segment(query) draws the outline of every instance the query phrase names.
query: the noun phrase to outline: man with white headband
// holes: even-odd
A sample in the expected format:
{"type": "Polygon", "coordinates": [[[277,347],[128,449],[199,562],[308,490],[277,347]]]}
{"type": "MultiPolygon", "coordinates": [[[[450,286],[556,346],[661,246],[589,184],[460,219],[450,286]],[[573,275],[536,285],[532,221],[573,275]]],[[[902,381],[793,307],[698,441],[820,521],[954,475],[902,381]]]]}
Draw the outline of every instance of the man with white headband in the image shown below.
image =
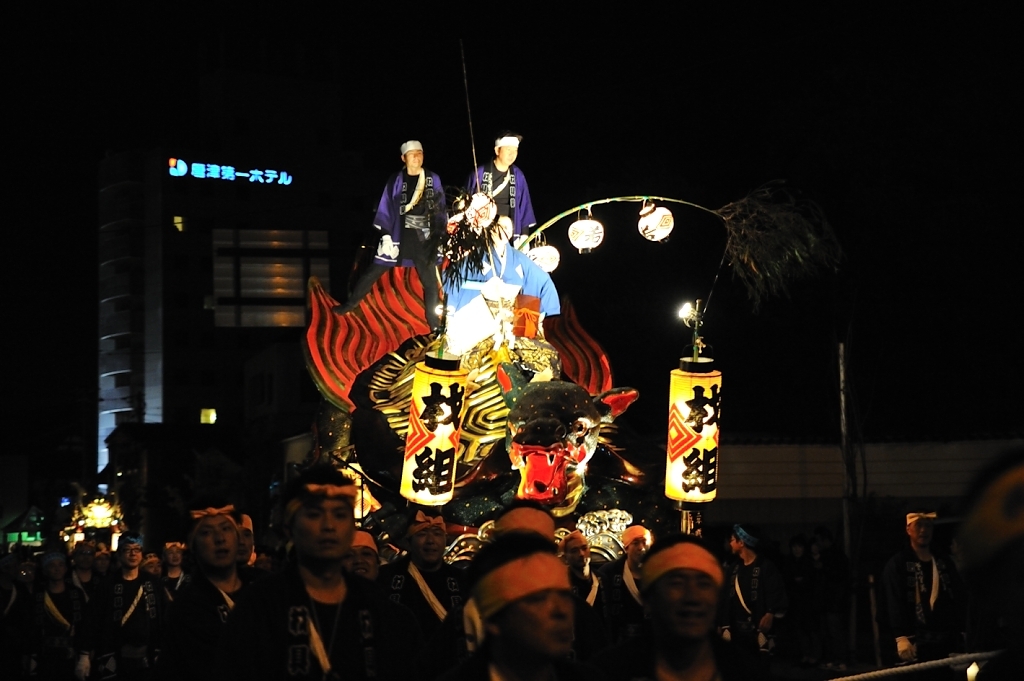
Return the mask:
{"type": "Polygon", "coordinates": [[[373,262],[356,283],[346,303],[335,308],[335,312],[343,314],[354,310],[384,272],[395,266],[416,267],[423,288],[426,319],[432,329],[438,327],[439,283],[437,273],[438,254],[432,247],[435,243],[432,237],[443,228],[447,220],[444,189],[439,176],[423,167],[424,152],[422,144],[416,140],[409,140],[400,147],[404,169],[392,175],[388,180],[379,202],[373,225],[381,235],[373,262]]]}
{"type": "Polygon", "coordinates": [[[144,557],[142,535],[131,531],[120,534],[117,547],[119,570],[113,570],[102,583],[90,603],[93,609],[94,631],[90,632],[94,639],[89,649],[95,651],[93,666],[101,675],[115,673],[118,679],[145,679],[150,677],[152,667],[159,654],[162,637],[161,626],[164,620],[167,603],[160,579],[140,569],[144,557]]]}
{"type": "MultiPolygon", "coordinates": [[[[167,678],[216,679],[211,661],[217,653],[227,618],[246,583],[238,572],[236,563],[239,540],[239,525],[234,505],[212,504],[197,504],[189,512],[188,546],[197,570],[190,580],[175,592],[173,607],[169,609],[166,646],[160,659],[167,678]]],[[[185,544],[178,543],[172,546],[184,550],[185,544]]]]}
{"type": "Polygon", "coordinates": [[[411,520],[406,533],[408,544],[408,555],[380,569],[378,583],[392,601],[400,604],[413,611],[427,641],[440,634],[442,624],[450,611],[457,609],[463,603],[462,573],[446,563],[443,558],[446,547],[446,525],[443,517],[428,515],[418,510],[411,520]]]}
{"type": "Polygon", "coordinates": [[[633,525],[624,531],[621,538],[624,549],[624,555],[616,561],[604,565],[599,571],[599,577],[608,591],[608,628],[610,639],[614,643],[641,635],[645,618],[641,597],[642,583],[641,567],[645,555],[653,540],[652,533],[641,525],[633,525]]]}
{"type": "MultiPolygon", "coordinates": [[[[899,658],[906,662],[935,660],[963,650],[963,634],[965,627],[966,591],[952,560],[933,555],[931,546],[937,514],[931,509],[914,507],[909,509],[905,517],[909,545],[891,558],[886,565],[882,577],[889,622],[899,658]]],[[[936,674],[936,678],[951,678],[947,668],[936,674]]]]}
{"type": "Polygon", "coordinates": [[[522,171],[515,165],[522,136],[508,131],[502,133],[495,139],[494,148],[495,157],[486,164],[479,166],[473,174],[467,179],[466,188],[471,194],[482,193],[489,195],[495,202],[498,216],[510,218],[512,229],[511,240],[516,247],[536,224],[528,187],[522,171]]]}
{"type": "Polygon", "coordinates": [[[357,494],[354,482],[327,464],[311,467],[289,483],[283,495],[282,527],[293,547],[293,560],[284,572],[263,578],[250,585],[229,616],[216,666],[217,678],[250,681],[257,679],[393,679],[418,678],[415,660],[421,644],[421,633],[411,613],[380,596],[371,583],[343,571],[343,560],[351,545],[355,531],[354,505],[357,494]]]}
{"type": "Polygon", "coordinates": [[[477,604],[487,635],[484,644],[468,659],[441,679],[448,681],[485,681],[489,679],[548,680],[584,679],[590,676],[569,659],[573,641],[573,602],[565,566],[557,557],[552,541],[532,532],[510,532],[485,545],[474,558],[469,570],[473,598],[477,604]]]}
{"type": "Polygon", "coordinates": [[[583,600],[589,606],[602,615],[605,607],[605,592],[597,575],[591,571],[591,557],[589,541],[579,530],[575,530],[562,539],[559,545],[559,550],[568,568],[571,587],[574,594],[583,600]]]}
{"type": "Polygon", "coordinates": [[[356,530],[351,547],[343,561],[343,566],[347,573],[362,577],[372,582],[376,582],[380,571],[379,549],[373,535],[363,530],[356,530]]]}
{"type": "Polygon", "coordinates": [[[643,588],[642,597],[650,635],[626,640],[591,661],[592,665],[600,670],[608,681],[621,681],[647,679],[717,679],[726,681],[756,678],[748,655],[737,654],[715,635],[717,618],[724,580],[724,573],[717,559],[699,539],[693,536],[676,534],[655,542],[645,556],[641,572],[643,588]]]}
{"type": "Polygon", "coordinates": [[[738,559],[727,572],[726,601],[724,610],[722,638],[751,653],[759,653],[761,669],[765,675],[769,672],[774,644],[772,632],[776,619],[783,617],[789,606],[781,573],[774,563],[760,555],[761,531],[752,524],[734,524],[729,548],[738,559]]]}

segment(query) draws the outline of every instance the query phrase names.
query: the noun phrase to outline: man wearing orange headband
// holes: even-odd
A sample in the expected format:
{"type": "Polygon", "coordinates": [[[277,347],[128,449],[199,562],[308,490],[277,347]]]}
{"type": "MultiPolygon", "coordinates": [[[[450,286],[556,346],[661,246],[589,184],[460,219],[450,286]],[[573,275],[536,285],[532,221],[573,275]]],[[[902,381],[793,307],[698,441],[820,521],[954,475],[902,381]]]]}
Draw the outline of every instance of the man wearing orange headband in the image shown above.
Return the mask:
{"type": "MultiPolygon", "coordinates": [[[[167,645],[160,659],[168,678],[215,679],[214,669],[210,663],[218,649],[228,615],[247,583],[237,571],[236,558],[239,541],[239,526],[234,505],[200,504],[189,512],[190,530],[188,535],[189,547],[195,562],[196,574],[174,594],[174,605],[169,611],[167,645]]],[[[169,543],[165,549],[183,551],[186,545],[179,543],[169,543]]]]}
{"type": "Polygon", "coordinates": [[[588,540],[579,530],[575,530],[561,540],[559,547],[560,553],[568,567],[571,586],[573,593],[597,612],[603,612],[605,604],[605,594],[598,576],[590,570],[590,546],[588,540]]]}
{"type": "MultiPolygon", "coordinates": [[[[931,548],[936,513],[930,509],[912,507],[905,517],[909,545],[890,559],[882,573],[882,584],[885,591],[889,620],[899,658],[906,662],[936,660],[955,652],[962,652],[966,615],[966,591],[952,560],[933,555],[931,548]]],[[[948,670],[938,670],[948,676],[948,670]]]]}
{"type": "Polygon", "coordinates": [[[438,635],[449,612],[462,605],[463,597],[461,572],[444,562],[443,557],[446,546],[446,525],[442,516],[430,516],[418,510],[412,518],[406,533],[408,541],[408,556],[381,568],[378,582],[393,601],[411,609],[428,641],[438,635]]]}
{"type": "Polygon", "coordinates": [[[748,679],[755,678],[748,658],[728,650],[729,646],[714,635],[724,579],[723,570],[715,557],[697,537],[676,534],[655,542],[645,557],[642,569],[642,594],[650,635],[626,640],[590,662],[605,674],[606,681],[625,681],[629,679],[748,679]]]}
{"type": "Polygon", "coordinates": [[[285,572],[263,577],[251,585],[229,616],[216,666],[218,678],[243,680],[266,679],[320,680],[325,679],[401,679],[418,677],[415,662],[422,636],[411,613],[381,597],[371,583],[354,575],[346,575],[341,564],[352,543],[355,530],[354,506],[357,492],[354,482],[329,465],[310,467],[287,485],[283,497],[282,527],[293,546],[293,558],[285,572]]]}
{"type": "Polygon", "coordinates": [[[608,627],[610,638],[613,643],[641,635],[644,621],[644,614],[641,597],[642,583],[641,567],[644,557],[653,539],[650,531],[640,525],[634,525],[623,531],[622,540],[626,555],[600,568],[599,576],[603,584],[608,590],[608,627]]]}
{"type": "Polygon", "coordinates": [[[162,581],[169,600],[173,601],[175,596],[180,589],[191,580],[191,575],[185,572],[183,567],[185,544],[179,541],[165,543],[163,551],[163,559],[164,571],[162,577],[162,581]]]}
{"type": "Polygon", "coordinates": [[[498,537],[494,542],[484,546],[474,558],[469,570],[473,597],[478,606],[487,635],[484,644],[457,668],[441,678],[447,681],[471,681],[493,679],[547,680],[584,679],[590,676],[569,660],[573,639],[574,607],[565,565],[557,558],[553,542],[532,532],[512,532],[498,537]]]}

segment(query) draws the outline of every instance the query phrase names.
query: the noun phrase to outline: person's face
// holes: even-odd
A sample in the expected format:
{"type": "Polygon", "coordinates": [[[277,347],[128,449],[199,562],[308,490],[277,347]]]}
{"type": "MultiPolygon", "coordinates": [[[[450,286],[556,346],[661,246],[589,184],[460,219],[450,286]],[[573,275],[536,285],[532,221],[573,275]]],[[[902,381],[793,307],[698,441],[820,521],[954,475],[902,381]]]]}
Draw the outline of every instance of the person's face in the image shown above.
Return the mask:
{"type": "Polygon", "coordinates": [[[575,541],[566,548],[564,555],[567,565],[574,570],[578,572],[584,570],[590,560],[590,550],[589,545],[581,541],[575,541]]]}
{"type": "Polygon", "coordinates": [[[720,590],[709,574],[693,569],[678,569],[667,573],[657,580],[644,597],[645,611],[650,615],[656,634],[675,639],[701,639],[709,636],[715,626],[720,590]]]}
{"type": "Polygon", "coordinates": [[[820,546],[816,543],[812,543],[810,549],[811,557],[816,561],[820,559],[820,550],[821,552],[820,546]]]}
{"type": "Polygon", "coordinates": [[[502,165],[511,166],[517,158],[518,154],[518,147],[510,146],[495,147],[495,157],[502,165]]]}
{"type": "Polygon", "coordinates": [[[345,501],[329,498],[315,498],[302,505],[294,516],[290,527],[292,540],[298,556],[319,560],[340,561],[350,548],[355,528],[352,506],[345,501]]]}
{"type": "Polygon", "coordinates": [[[432,567],[439,565],[442,559],[445,546],[445,530],[438,525],[430,525],[410,537],[410,555],[414,563],[419,567],[425,566],[432,567]]]}
{"type": "Polygon", "coordinates": [[[73,555],[73,559],[75,566],[83,570],[90,570],[93,566],[95,555],[94,549],[90,548],[83,548],[75,551],[73,555]]]}
{"type": "Polygon", "coordinates": [[[273,568],[273,561],[270,555],[262,553],[257,556],[254,566],[258,569],[271,572],[273,568]]]}
{"type": "Polygon", "coordinates": [[[630,542],[625,548],[627,559],[631,568],[638,569],[648,548],[648,541],[646,537],[637,537],[630,542]]]}
{"type": "Polygon", "coordinates": [[[169,567],[180,567],[183,559],[183,553],[180,549],[174,548],[165,549],[164,554],[164,560],[169,567]]]}
{"type": "Polygon", "coordinates": [[[229,567],[235,562],[239,544],[239,534],[237,526],[231,519],[225,516],[209,516],[203,518],[196,527],[191,546],[196,561],[201,569],[222,570],[229,567]]]}
{"type": "Polygon", "coordinates": [[[129,569],[139,568],[143,560],[143,554],[141,546],[134,544],[129,544],[118,549],[120,563],[124,569],[129,569]]]}
{"type": "Polygon", "coordinates": [[[239,539],[237,551],[237,561],[247,563],[252,553],[254,545],[254,535],[252,530],[241,526],[238,530],[239,539]]]}
{"type": "Polygon", "coordinates": [[[731,535],[729,542],[729,546],[730,550],[734,555],[738,555],[741,551],[744,545],[735,535],[731,535]]]}
{"type": "Polygon", "coordinates": [[[485,625],[488,633],[500,637],[503,645],[528,658],[549,660],[564,659],[571,651],[574,635],[574,607],[571,592],[567,590],[551,589],[531,594],[511,603],[485,625]]]}
{"type": "Polygon", "coordinates": [[[804,545],[800,544],[793,544],[791,547],[791,552],[793,557],[798,559],[802,557],[805,553],[805,549],[804,545]]]}
{"type": "Polygon", "coordinates": [[[152,560],[145,563],[142,567],[142,569],[151,575],[159,577],[161,574],[161,566],[159,562],[155,560],[152,560]]]}
{"type": "Polygon", "coordinates": [[[378,554],[370,548],[365,546],[357,546],[350,549],[343,561],[343,568],[349,573],[363,577],[372,581],[376,581],[379,571],[379,565],[378,554]]]}
{"type": "Polygon", "coordinates": [[[58,560],[50,560],[43,568],[43,573],[48,580],[54,582],[63,580],[67,572],[67,567],[66,562],[62,559],[58,560]]]}
{"type": "Polygon", "coordinates": [[[930,544],[932,540],[934,528],[934,524],[932,520],[928,519],[919,519],[907,526],[906,530],[912,545],[921,548],[927,548],[930,544]]]}
{"type": "Polygon", "coordinates": [[[93,568],[102,573],[106,573],[109,568],[110,562],[110,553],[103,553],[101,554],[96,554],[93,561],[93,568]]]}
{"type": "Polygon", "coordinates": [[[411,150],[406,152],[402,157],[403,162],[405,163],[406,169],[409,174],[415,174],[422,168],[424,157],[423,150],[411,150]]]}

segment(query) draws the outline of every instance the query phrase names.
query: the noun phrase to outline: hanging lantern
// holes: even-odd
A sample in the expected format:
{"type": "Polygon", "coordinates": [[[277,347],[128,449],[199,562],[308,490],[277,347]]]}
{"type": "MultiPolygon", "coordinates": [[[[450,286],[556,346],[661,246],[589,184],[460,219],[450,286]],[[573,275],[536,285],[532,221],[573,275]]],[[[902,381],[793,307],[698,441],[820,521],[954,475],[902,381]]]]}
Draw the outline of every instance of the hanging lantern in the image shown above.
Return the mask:
{"type": "Polygon", "coordinates": [[[666,240],[674,228],[674,218],[670,210],[664,207],[658,207],[652,202],[644,201],[639,215],[638,228],[641,235],[648,240],[658,242],[666,240]]]}
{"type": "Polygon", "coordinates": [[[560,255],[558,251],[554,246],[548,245],[543,245],[531,249],[527,252],[527,256],[532,260],[545,272],[550,273],[556,269],[560,261],[560,255]]]}
{"type": "Polygon", "coordinates": [[[604,228],[601,223],[593,219],[589,207],[587,219],[580,219],[569,226],[568,234],[571,244],[578,249],[580,253],[588,253],[598,246],[603,242],[604,234],[604,228]]]}
{"type": "Polygon", "coordinates": [[[464,413],[464,396],[469,372],[462,369],[460,359],[446,354],[444,358],[428,356],[416,366],[412,387],[412,397],[400,492],[403,497],[417,504],[434,506],[446,504],[453,496],[462,417],[464,413]]]}
{"type": "Polygon", "coordinates": [[[666,460],[665,493],[669,499],[686,502],[710,502],[716,497],[718,477],[719,425],[722,373],[713,369],[713,360],[707,357],[689,358],[680,359],[680,368],[670,372],[669,421],[666,460]]]}

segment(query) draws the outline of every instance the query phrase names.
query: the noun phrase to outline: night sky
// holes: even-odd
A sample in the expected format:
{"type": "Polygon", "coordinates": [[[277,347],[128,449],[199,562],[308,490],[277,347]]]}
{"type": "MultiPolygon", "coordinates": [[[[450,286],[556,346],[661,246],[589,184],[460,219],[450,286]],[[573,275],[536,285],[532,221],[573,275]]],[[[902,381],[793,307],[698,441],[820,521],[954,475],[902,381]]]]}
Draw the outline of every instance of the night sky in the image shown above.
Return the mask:
{"type": "MultiPolygon", "coordinates": [[[[756,311],[726,264],[715,284],[704,329],[724,376],[723,429],[735,433],[805,439],[836,439],[838,432],[836,344],[846,342],[857,434],[870,440],[952,438],[1021,433],[1021,294],[1019,192],[1019,51],[998,14],[935,20],[912,16],[856,16],[837,12],[787,18],[774,15],[688,18],[669,34],[657,35],[676,19],[654,16],[536,38],[514,30],[464,42],[478,158],[487,160],[495,133],[507,126],[525,135],[518,163],[527,176],[539,222],[584,201],[631,194],[665,195],[717,208],[770,181],[783,179],[794,192],[821,205],[845,250],[840,270],[794,286],[789,297],[767,301],[756,311]]],[[[346,150],[359,153],[371,187],[399,168],[398,146],[409,137],[423,140],[428,166],[448,184],[461,184],[472,164],[457,36],[391,39],[367,35],[369,27],[308,20],[280,30],[275,16],[241,23],[213,14],[202,21],[128,24],[88,17],[61,26],[28,24],[14,42],[26,44],[8,58],[8,107],[14,109],[6,198],[14,210],[6,253],[9,390],[27,409],[16,417],[22,444],[72,418],[74,404],[92,406],[96,389],[96,173],[104,152],[188,142],[174,97],[216,66],[220,44],[227,48],[229,68],[260,71],[259,53],[303,49],[309,63],[337,58],[342,68],[330,85],[342,94],[346,150]]],[[[688,336],[674,314],[681,302],[709,296],[726,236],[713,217],[674,206],[676,229],[668,244],[647,243],[635,230],[636,204],[594,210],[607,228],[606,243],[591,255],[578,255],[567,242],[565,221],[547,232],[563,259],[554,282],[576,305],[585,326],[609,351],[617,383],[642,390],[627,420],[642,433],[664,430],[668,376],[688,336]]]]}

